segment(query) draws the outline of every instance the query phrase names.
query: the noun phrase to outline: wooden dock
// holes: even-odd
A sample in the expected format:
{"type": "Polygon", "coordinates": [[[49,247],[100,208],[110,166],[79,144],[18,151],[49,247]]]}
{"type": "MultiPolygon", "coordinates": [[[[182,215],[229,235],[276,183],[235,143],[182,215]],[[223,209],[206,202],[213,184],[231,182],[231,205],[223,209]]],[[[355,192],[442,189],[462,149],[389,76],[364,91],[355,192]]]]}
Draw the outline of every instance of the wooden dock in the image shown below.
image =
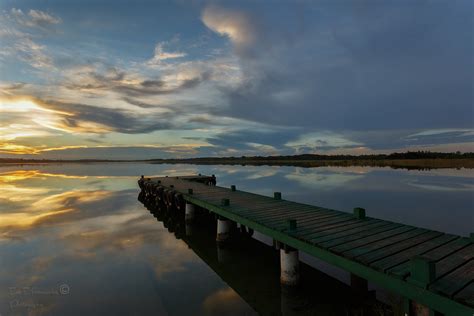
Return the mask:
{"type": "Polygon", "coordinates": [[[198,206],[216,214],[224,221],[232,221],[271,237],[286,253],[297,250],[305,252],[406,298],[406,314],[418,315],[428,310],[448,315],[474,315],[474,234],[468,238],[373,218],[366,216],[364,208],[355,208],[353,214],[284,200],[279,192],[275,192],[273,198],[238,190],[234,185],[229,188],[215,186],[215,177],[199,176],[140,178],[139,184],[145,194],[159,203],[164,203],[170,208],[184,210],[186,204],[198,206]]]}

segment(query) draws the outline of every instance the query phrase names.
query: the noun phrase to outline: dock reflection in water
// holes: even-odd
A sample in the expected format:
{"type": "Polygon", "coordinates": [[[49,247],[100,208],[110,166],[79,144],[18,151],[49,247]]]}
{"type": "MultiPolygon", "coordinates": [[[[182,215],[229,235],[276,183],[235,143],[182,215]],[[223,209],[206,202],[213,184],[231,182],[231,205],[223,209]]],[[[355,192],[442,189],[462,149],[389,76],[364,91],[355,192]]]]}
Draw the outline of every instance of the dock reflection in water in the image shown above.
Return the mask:
{"type": "MultiPolygon", "coordinates": [[[[138,198],[155,218],[177,238],[183,240],[188,246],[193,251],[260,315],[389,315],[393,313],[393,309],[376,300],[373,292],[364,292],[351,287],[321,272],[306,264],[302,263],[300,268],[302,277],[301,283],[295,288],[280,285],[279,251],[255,239],[244,229],[234,226],[230,243],[219,247],[216,242],[216,220],[214,214],[202,209],[197,209],[197,215],[192,223],[186,223],[184,219],[184,213],[153,201],[141,193],[138,198]]],[[[206,300],[213,301],[225,303],[225,290],[206,300]]]]}
{"type": "MultiPolygon", "coordinates": [[[[365,206],[371,216],[462,235],[472,232],[472,193],[474,174],[472,170],[405,171],[376,168],[319,168],[165,165],[118,163],[114,164],[57,164],[22,166],[4,166],[0,168],[0,315],[19,315],[249,315],[257,313],[280,315],[282,302],[285,310],[296,310],[318,315],[357,314],[367,309],[369,314],[384,315],[370,300],[360,300],[348,290],[348,286],[337,282],[312,268],[310,273],[303,271],[308,289],[286,297],[290,304],[280,297],[278,254],[269,247],[251,239],[218,252],[215,243],[215,222],[208,218],[203,223],[191,227],[193,240],[209,244],[203,249],[216,264],[219,254],[224,261],[227,254],[230,260],[218,268],[231,270],[225,275],[212,264],[201,259],[186,243],[186,226],[180,226],[180,241],[152,217],[137,200],[137,175],[144,174],[160,176],[177,174],[216,174],[220,186],[236,185],[243,190],[270,196],[273,191],[282,191],[285,199],[349,211],[356,205],[365,206]],[[71,291],[66,295],[23,295],[11,293],[10,287],[34,287],[41,290],[56,289],[66,283],[71,291]]],[[[332,268],[310,260],[301,253],[301,260],[334,277],[341,278],[332,268]]],[[[377,298],[386,302],[381,291],[377,291],[377,298]]],[[[344,281],[350,279],[345,272],[344,281]]]]}

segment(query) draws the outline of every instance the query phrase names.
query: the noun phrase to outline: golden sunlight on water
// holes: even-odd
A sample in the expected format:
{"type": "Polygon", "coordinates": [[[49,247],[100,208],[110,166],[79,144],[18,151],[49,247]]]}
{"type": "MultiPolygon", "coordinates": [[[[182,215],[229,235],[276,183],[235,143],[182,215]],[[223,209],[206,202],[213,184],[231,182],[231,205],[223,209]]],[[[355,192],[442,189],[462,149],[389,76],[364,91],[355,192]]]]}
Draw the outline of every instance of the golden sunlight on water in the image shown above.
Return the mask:
{"type": "Polygon", "coordinates": [[[96,315],[124,313],[133,314],[181,314],[185,311],[202,310],[196,314],[215,315],[223,308],[216,302],[204,302],[206,297],[220,289],[224,289],[235,297],[233,301],[239,311],[252,312],[251,308],[212,271],[186,244],[178,240],[153,218],[137,201],[136,177],[113,172],[95,174],[85,167],[79,165],[65,168],[70,172],[45,167],[7,168],[0,172],[0,263],[0,283],[6,287],[0,289],[0,315],[28,314],[33,315],[67,314],[80,309],[83,313],[96,315]],[[174,305],[172,292],[186,288],[186,297],[194,297],[190,306],[174,305]],[[67,295],[40,295],[41,291],[58,293],[63,285],[70,289],[67,295]],[[196,274],[206,280],[199,280],[201,288],[189,284],[189,280],[196,280],[196,274]]]}
{"type": "Polygon", "coordinates": [[[88,178],[83,176],[73,176],[61,174],[54,174],[42,173],[37,170],[33,170],[25,171],[21,170],[12,172],[0,173],[0,191],[3,193],[0,199],[3,205],[13,206],[10,212],[4,212],[0,213],[0,227],[8,227],[13,230],[16,227],[34,226],[63,217],[70,216],[67,214],[79,211],[73,204],[87,203],[102,200],[112,193],[107,191],[87,190],[77,190],[65,192],[58,192],[58,189],[47,185],[40,187],[34,186],[34,182],[29,183],[29,180],[44,180],[47,178],[52,178],[83,179],[88,178]]]}

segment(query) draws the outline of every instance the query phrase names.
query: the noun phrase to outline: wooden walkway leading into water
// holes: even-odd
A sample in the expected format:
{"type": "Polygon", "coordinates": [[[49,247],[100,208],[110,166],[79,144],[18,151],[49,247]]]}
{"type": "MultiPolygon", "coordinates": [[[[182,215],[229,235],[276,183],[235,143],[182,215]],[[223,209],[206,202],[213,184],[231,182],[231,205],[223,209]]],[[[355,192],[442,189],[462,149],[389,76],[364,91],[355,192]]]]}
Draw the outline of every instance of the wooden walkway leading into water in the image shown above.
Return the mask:
{"type": "Polygon", "coordinates": [[[283,244],[305,252],[396,293],[410,300],[447,315],[474,315],[474,234],[468,238],[369,217],[365,215],[365,210],[356,207],[353,214],[284,200],[277,191],[273,198],[237,190],[234,186],[227,188],[212,185],[215,178],[200,176],[172,177],[144,178],[140,185],[145,192],[154,195],[172,194],[177,204],[181,200],[194,204],[270,237],[283,244]]]}

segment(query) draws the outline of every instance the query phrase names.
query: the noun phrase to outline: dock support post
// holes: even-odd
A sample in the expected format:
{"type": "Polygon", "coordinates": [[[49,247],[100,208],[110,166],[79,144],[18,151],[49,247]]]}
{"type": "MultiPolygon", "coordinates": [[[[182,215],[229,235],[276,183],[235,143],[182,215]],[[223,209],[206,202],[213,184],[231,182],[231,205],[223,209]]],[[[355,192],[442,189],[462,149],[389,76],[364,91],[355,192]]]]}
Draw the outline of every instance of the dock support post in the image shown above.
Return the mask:
{"type": "Polygon", "coordinates": [[[217,222],[217,232],[216,241],[221,244],[223,244],[228,241],[229,237],[230,237],[231,225],[231,221],[223,217],[219,216],[217,222]]]}
{"type": "Polygon", "coordinates": [[[230,251],[227,247],[220,247],[218,243],[217,248],[217,259],[218,263],[227,263],[231,261],[231,257],[232,253],[230,251]]]}
{"type": "Polygon", "coordinates": [[[299,255],[298,250],[285,245],[286,246],[280,249],[280,263],[281,269],[280,280],[281,284],[293,286],[298,284],[299,280],[299,255]]]}
{"type": "Polygon", "coordinates": [[[301,299],[299,297],[297,289],[293,287],[281,286],[280,292],[281,312],[281,316],[292,316],[297,315],[302,303],[301,299]]]}
{"type": "MultiPolygon", "coordinates": [[[[422,256],[416,256],[410,260],[411,269],[410,270],[411,276],[406,280],[409,282],[421,288],[425,289],[435,280],[436,276],[435,262],[429,259],[422,256]]],[[[428,316],[437,315],[437,312],[422,304],[418,302],[414,301],[408,300],[408,315],[413,316],[428,316]]]]}
{"type": "Polygon", "coordinates": [[[194,218],[195,213],[195,209],[193,204],[189,203],[186,203],[185,208],[185,222],[188,223],[192,222],[194,218]]]}
{"type": "Polygon", "coordinates": [[[442,314],[435,311],[424,305],[406,298],[404,298],[404,316],[441,316],[442,314]]]}
{"type": "Polygon", "coordinates": [[[192,236],[193,230],[193,225],[192,225],[189,223],[185,223],[185,235],[189,237],[190,236],[192,236]]]}
{"type": "Polygon", "coordinates": [[[273,239],[273,248],[277,250],[280,250],[282,247],[282,243],[279,241],[275,239],[273,239]]]}

